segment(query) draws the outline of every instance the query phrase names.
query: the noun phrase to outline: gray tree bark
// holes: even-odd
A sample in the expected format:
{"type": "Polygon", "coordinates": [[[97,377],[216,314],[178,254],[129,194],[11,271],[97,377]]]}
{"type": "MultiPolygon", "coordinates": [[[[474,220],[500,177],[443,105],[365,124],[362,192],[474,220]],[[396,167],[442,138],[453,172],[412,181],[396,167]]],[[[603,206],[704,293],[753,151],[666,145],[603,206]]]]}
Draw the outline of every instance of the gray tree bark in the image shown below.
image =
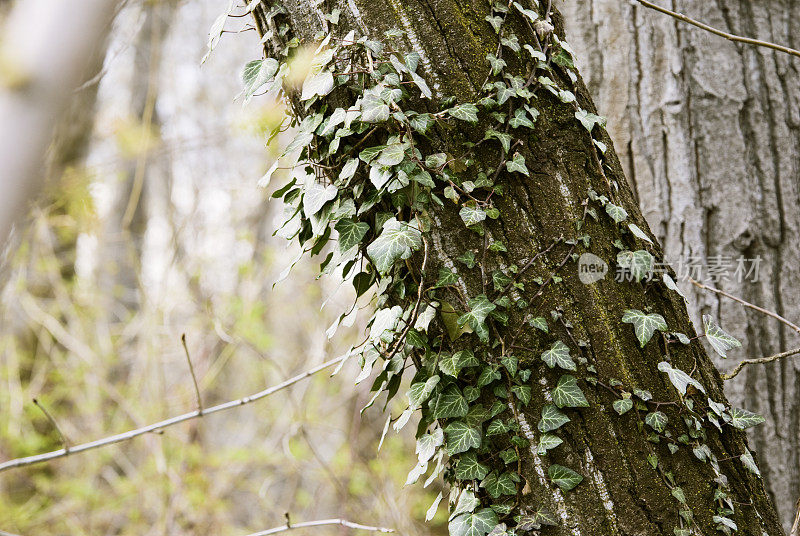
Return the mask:
{"type": "MultiPolygon", "coordinates": [[[[644,214],[663,245],[668,260],[696,258],[703,266],[743,256],[762,259],[757,283],[735,277],[711,284],[795,321],[800,317],[800,257],[798,195],[800,187],[800,60],[768,49],[736,44],[630,2],[612,0],[564,3],[567,37],[577,52],[582,73],[601,111],[609,117],[608,128],[644,214]]],[[[800,490],[800,361],[786,360],[748,368],[724,387],[732,402],[762,413],[768,422],[749,433],[765,479],[786,531],[791,527],[800,490]]],[[[695,2],[679,0],[660,4],[728,32],[796,47],[800,44],[800,4],[789,0],[695,2]]],[[[684,284],[696,325],[703,312],[720,318],[723,327],[743,341],[743,349],[731,352],[727,361],[715,360],[720,370],[730,370],[739,359],[769,355],[798,346],[799,336],[786,326],[727,299],[684,284]]]]}

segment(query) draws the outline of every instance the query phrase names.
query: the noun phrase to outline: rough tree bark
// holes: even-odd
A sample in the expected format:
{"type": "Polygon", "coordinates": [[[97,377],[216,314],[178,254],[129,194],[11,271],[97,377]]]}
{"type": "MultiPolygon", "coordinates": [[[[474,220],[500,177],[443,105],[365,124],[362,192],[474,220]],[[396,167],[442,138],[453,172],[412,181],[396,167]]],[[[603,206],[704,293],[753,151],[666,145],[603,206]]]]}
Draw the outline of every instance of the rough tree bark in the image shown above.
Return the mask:
{"type": "MultiPolygon", "coordinates": [[[[571,412],[559,453],[541,457],[534,448],[522,452],[522,473],[529,487],[518,496],[523,509],[545,505],[560,515],[560,526],[547,529],[553,534],[592,535],[671,535],[678,524],[679,504],[662,475],[669,471],[686,493],[702,534],[715,534],[713,472],[685,447],[670,455],[665,444],[649,442],[632,412],[620,417],[610,408],[614,398],[603,388],[584,387],[591,407],[571,412]],[[547,462],[573,467],[586,477],[582,484],[565,494],[545,477],[547,462]],[[654,470],[647,455],[658,455],[661,472],[654,470]]],[[[463,269],[453,261],[467,249],[480,252],[485,245],[475,233],[465,228],[455,205],[448,204],[433,215],[437,224],[428,235],[431,248],[426,274],[436,274],[443,265],[458,271],[464,284],[452,303],[486,292],[482,275],[502,266],[522,266],[560,237],[575,237],[575,222],[584,216],[583,202],[590,188],[623,205],[636,225],[648,229],[606,133],[602,139],[609,147],[603,166],[597,159],[592,140],[574,116],[574,109],[541,90],[536,105],[541,113],[533,135],[520,146],[532,176],[498,173],[506,194],[494,200],[502,216],[486,226],[490,239],[504,242],[508,252],[489,258],[473,270],[463,269]]],[[[558,329],[566,340],[589,342],[584,349],[572,344],[572,352],[582,353],[603,381],[618,377],[625,385],[651,391],[656,401],[674,400],[675,391],[656,365],[666,357],[660,340],[640,348],[629,325],[619,322],[626,308],[662,313],[672,330],[691,334],[693,330],[682,298],[659,283],[644,286],[605,279],[591,285],[582,285],[569,255],[577,250],[561,242],[542,257],[543,266],[535,266],[522,279],[528,284],[521,294],[541,315],[560,308],[565,323],[558,329]],[[557,271],[564,281],[544,287],[543,294],[531,281],[536,275],[546,279],[557,271]]],[[[336,33],[352,29],[380,39],[385,29],[404,29],[407,48],[419,52],[421,69],[436,97],[453,94],[460,103],[474,100],[488,73],[486,55],[498,49],[497,36],[485,19],[490,10],[486,1],[426,0],[352,0],[328,3],[343,10],[336,33]]],[[[760,479],[745,470],[737,458],[747,452],[744,434],[726,427],[724,433],[709,432],[708,444],[718,457],[736,505],[735,521],[740,534],[783,534],[778,519],[760,479]]],[[[520,360],[534,369],[532,403],[517,416],[524,432],[534,446],[539,439],[534,427],[557,376],[534,358],[547,342],[534,329],[522,329],[523,314],[511,311],[508,326],[494,325],[496,339],[537,351],[519,351],[520,360]]],[[[719,375],[700,343],[671,350],[672,364],[693,373],[713,399],[725,400],[719,375]]],[[[327,26],[316,3],[292,0],[284,2],[295,37],[306,43],[327,26]]],[[[632,234],[621,235],[608,218],[588,219],[582,231],[591,236],[591,252],[609,261],[617,254],[613,242],[619,238],[635,249],[632,234]]],[[[469,128],[458,128],[431,134],[429,152],[457,153],[461,139],[476,136],[469,128]]],[[[263,35],[269,7],[262,2],[254,7],[254,18],[263,35]]],[[[595,109],[580,78],[577,83],[579,104],[588,111],[595,109]]],[[[420,279],[423,258],[417,253],[408,264],[420,279]]],[[[514,29],[525,43],[535,43],[534,35],[523,28],[514,29]]],[[[486,150],[478,155],[497,166],[497,153],[486,150]]],[[[670,404],[661,408],[675,423],[681,420],[670,404]]],[[[560,15],[554,14],[556,32],[563,35],[560,15]]]]}
{"type": "MultiPolygon", "coordinates": [[[[567,26],[567,35],[579,58],[580,67],[592,95],[609,120],[609,132],[646,218],[660,239],[668,259],[696,257],[702,265],[713,265],[719,257],[736,260],[739,256],[763,258],[757,283],[732,277],[714,285],[796,322],[800,315],[800,291],[795,284],[800,274],[798,191],[800,187],[798,152],[800,120],[800,64],[797,59],[771,50],[732,43],[632,3],[613,0],[565,3],[563,10],[567,26]]],[[[732,402],[762,413],[768,422],[749,431],[765,481],[787,532],[791,526],[800,489],[800,360],[787,360],[749,368],[724,387],[732,402]]],[[[800,5],[786,1],[748,2],[724,0],[716,2],[662,1],[662,5],[729,32],[796,47],[800,44],[800,5]]],[[[730,332],[744,341],[744,348],[731,353],[728,362],[716,361],[721,370],[729,370],[740,358],[770,355],[798,346],[798,334],[785,326],[729,300],[685,286],[693,318],[709,313],[718,317],[730,332]]]]}

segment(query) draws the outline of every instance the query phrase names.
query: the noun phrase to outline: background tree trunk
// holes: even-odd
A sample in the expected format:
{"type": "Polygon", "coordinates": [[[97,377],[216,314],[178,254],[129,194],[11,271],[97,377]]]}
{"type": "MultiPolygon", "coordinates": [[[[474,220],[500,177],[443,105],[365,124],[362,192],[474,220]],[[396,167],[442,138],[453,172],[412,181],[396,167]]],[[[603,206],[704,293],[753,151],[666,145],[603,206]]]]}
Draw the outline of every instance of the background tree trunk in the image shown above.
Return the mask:
{"type": "MultiPolygon", "coordinates": [[[[613,398],[601,388],[584,387],[592,407],[571,412],[560,452],[543,457],[534,448],[522,452],[522,473],[531,491],[520,496],[522,509],[534,509],[543,504],[559,514],[560,524],[553,534],[671,534],[679,524],[679,504],[662,475],[670,471],[691,500],[691,507],[703,533],[714,532],[713,472],[684,447],[671,456],[663,443],[654,446],[638,428],[634,415],[619,417],[610,409],[613,398]],[[570,466],[586,477],[584,483],[565,494],[545,477],[548,463],[570,466]],[[657,455],[659,471],[650,466],[657,455]]],[[[627,209],[634,223],[647,228],[612,148],[605,154],[605,166],[596,160],[592,139],[574,116],[574,108],[539,90],[536,106],[541,112],[534,135],[519,149],[528,162],[532,177],[502,173],[499,178],[506,189],[505,195],[495,200],[501,219],[487,225],[488,241],[503,241],[508,253],[485,257],[478,268],[467,270],[452,261],[467,249],[480,254],[485,245],[459,218],[458,207],[449,203],[433,216],[437,224],[430,233],[431,250],[427,274],[436,274],[444,265],[458,272],[465,285],[446,297],[457,305],[486,291],[482,274],[511,265],[522,266],[560,236],[575,238],[575,222],[583,215],[582,203],[590,188],[609,196],[627,209]]],[[[683,299],[661,285],[616,284],[610,277],[589,287],[580,283],[570,256],[576,249],[561,243],[523,278],[527,289],[521,293],[543,316],[561,309],[564,322],[552,329],[561,339],[589,341],[585,349],[570,343],[571,352],[583,354],[603,382],[616,377],[628,386],[651,390],[656,400],[674,400],[674,390],[655,366],[665,357],[657,340],[640,350],[630,326],[620,322],[624,309],[633,308],[662,313],[673,331],[692,333],[683,299]],[[532,279],[535,275],[545,279],[556,272],[564,279],[541,294],[532,279]]],[[[490,13],[487,2],[351,0],[338,3],[344,17],[334,31],[345,33],[351,28],[379,39],[390,27],[405,30],[407,49],[419,52],[421,69],[436,97],[453,94],[459,102],[474,100],[489,70],[486,54],[497,49],[497,36],[484,18],[490,13]]],[[[721,461],[736,507],[735,519],[741,534],[781,534],[779,522],[759,479],[744,470],[737,458],[747,452],[743,434],[726,428],[722,435],[709,431],[709,445],[721,461]]],[[[493,336],[507,344],[519,330],[520,361],[534,370],[532,403],[517,416],[523,432],[535,446],[539,434],[532,430],[557,378],[537,358],[553,339],[521,328],[523,313],[509,310],[508,327],[494,324],[493,336]]],[[[713,399],[723,400],[719,376],[701,345],[695,344],[672,351],[672,364],[695,372],[713,399]]],[[[293,34],[309,44],[316,33],[327,28],[323,13],[311,1],[284,1],[293,34]]],[[[591,236],[591,251],[608,260],[616,254],[613,241],[621,237],[629,247],[643,246],[627,234],[622,236],[604,215],[598,222],[588,219],[583,231],[591,236]]],[[[433,133],[425,152],[459,153],[461,136],[479,140],[483,133],[464,128],[433,133]]],[[[270,6],[263,2],[256,6],[254,16],[262,34],[266,32],[270,6]]],[[[578,102],[591,112],[595,109],[580,79],[577,83],[578,102]]],[[[491,167],[498,164],[497,151],[485,150],[477,156],[491,167]]],[[[420,281],[422,260],[419,254],[410,263],[420,281]]],[[[534,43],[532,33],[514,28],[523,42],[534,43]]],[[[681,423],[678,415],[665,409],[672,422],[681,423]]],[[[556,30],[561,31],[559,15],[555,15],[556,30]]]]}
{"type": "MultiPolygon", "coordinates": [[[[609,130],[646,219],[663,244],[667,260],[695,258],[706,266],[741,256],[763,259],[757,283],[734,278],[711,284],[795,321],[800,317],[800,256],[798,194],[800,187],[800,109],[800,76],[798,59],[763,48],[735,44],[635,4],[613,0],[564,3],[568,39],[575,48],[585,80],[601,111],[609,117],[609,130]]],[[[800,489],[800,360],[783,360],[764,366],[750,367],[724,387],[732,402],[763,414],[768,421],[750,432],[764,478],[787,533],[791,526],[800,489]]],[[[800,43],[800,5],[786,0],[694,2],[680,0],[661,4],[728,32],[797,47],[800,43]]],[[[727,371],[741,358],[769,355],[797,346],[800,338],[788,327],[730,301],[679,282],[690,298],[692,318],[699,319],[704,312],[717,316],[726,330],[743,340],[743,349],[730,352],[728,361],[715,363],[727,371]]]]}

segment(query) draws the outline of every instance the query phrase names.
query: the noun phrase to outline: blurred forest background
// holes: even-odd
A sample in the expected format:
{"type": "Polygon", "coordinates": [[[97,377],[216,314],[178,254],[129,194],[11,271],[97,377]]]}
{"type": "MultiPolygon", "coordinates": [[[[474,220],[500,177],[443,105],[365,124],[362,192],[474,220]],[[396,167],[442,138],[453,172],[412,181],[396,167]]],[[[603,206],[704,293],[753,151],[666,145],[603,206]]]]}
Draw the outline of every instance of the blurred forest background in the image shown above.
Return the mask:
{"type": "MultiPolygon", "coordinates": [[[[222,40],[203,66],[208,30],[226,6],[218,0],[130,0],[121,9],[106,45],[57,135],[48,164],[48,188],[3,254],[0,341],[0,460],[61,448],[60,435],[31,400],[36,397],[72,441],[81,442],[133,428],[196,408],[194,389],[181,341],[184,332],[206,406],[253,393],[345,352],[363,332],[363,326],[342,327],[331,341],[325,332],[351,298],[335,280],[314,280],[316,271],[306,259],[297,265],[289,278],[271,287],[298,252],[284,238],[272,237],[274,216],[283,208],[256,185],[279,148],[265,148],[266,135],[283,120],[283,110],[257,97],[244,108],[239,100],[241,68],[259,52],[258,38],[245,18],[228,20],[222,40]]],[[[170,534],[243,534],[283,524],[285,511],[296,521],[340,516],[365,523],[381,523],[409,534],[447,533],[444,508],[433,524],[421,523],[439,487],[403,486],[408,470],[416,463],[412,426],[398,436],[391,431],[378,454],[377,447],[386,417],[378,410],[358,414],[369,399],[368,382],[352,388],[358,369],[354,359],[332,382],[325,373],[260,402],[108,448],[0,475],[0,529],[25,535],[170,534]]],[[[340,533],[342,528],[321,527],[314,534],[340,533]]]]}

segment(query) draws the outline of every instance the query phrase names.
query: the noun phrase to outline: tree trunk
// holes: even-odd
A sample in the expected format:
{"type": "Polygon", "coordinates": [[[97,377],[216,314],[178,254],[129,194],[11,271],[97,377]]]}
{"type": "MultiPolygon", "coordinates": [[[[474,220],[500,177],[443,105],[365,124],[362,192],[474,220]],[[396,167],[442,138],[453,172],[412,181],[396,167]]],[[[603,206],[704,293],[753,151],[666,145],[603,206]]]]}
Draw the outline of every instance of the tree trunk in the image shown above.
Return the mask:
{"type": "MultiPolygon", "coordinates": [[[[416,253],[400,265],[388,268],[395,277],[388,293],[388,305],[398,305],[416,317],[414,302],[438,302],[439,313],[423,342],[403,347],[399,354],[418,365],[414,382],[424,381],[449,352],[472,350],[481,360],[472,367],[489,373],[490,388],[479,391],[479,402],[488,407],[500,400],[509,408],[502,416],[516,422],[517,433],[484,436],[484,421],[449,417],[438,423],[423,419],[421,432],[440,426],[446,431],[451,470],[473,455],[491,471],[478,488],[461,479],[459,487],[473,489],[483,507],[494,506],[500,513],[499,518],[484,510],[458,515],[451,524],[451,533],[483,536],[489,529],[480,520],[499,519],[510,525],[526,523],[514,515],[536,512],[541,506],[557,515],[557,525],[548,533],[579,535],[634,535],[712,534],[728,518],[736,522],[739,534],[783,534],[762,482],[740,460],[749,456],[744,433],[724,424],[719,431],[710,426],[686,445],[672,444],[679,435],[688,434],[693,412],[683,405],[692,398],[702,420],[710,398],[725,403],[720,376],[700,343],[676,344],[664,337],[638,343],[631,325],[621,322],[626,309],[662,314],[672,332],[693,334],[683,298],[658,279],[644,284],[607,277],[586,285],[580,281],[575,256],[590,251],[611,264],[620,249],[647,250],[662,260],[660,247],[614,223],[592,191],[608,198],[608,214],[621,205],[629,216],[623,221],[648,230],[607,134],[598,127],[583,127],[575,111],[594,112],[594,106],[580,78],[570,83],[568,53],[560,52],[549,32],[546,9],[541,5],[535,32],[511,5],[502,29],[505,39],[513,32],[521,43],[548,54],[549,74],[563,93],[548,91],[541,79],[529,88],[536,93],[530,103],[539,113],[533,130],[500,125],[512,136],[513,148],[501,148],[499,142],[480,142],[493,118],[482,112],[477,127],[461,121],[439,120],[426,136],[414,137],[415,148],[424,156],[445,152],[452,176],[476,177],[476,168],[482,165],[502,189],[480,200],[500,214],[481,223],[482,235],[465,226],[465,199],[429,206],[427,210],[399,209],[389,215],[412,222],[431,219],[416,253]],[[571,409],[561,398],[575,378],[546,367],[539,356],[559,340],[579,363],[574,374],[589,406],[571,409]],[[571,420],[556,432],[563,443],[542,455],[537,447],[542,437],[536,424],[555,402],[571,420]],[[521,458],[516,468],[521,477],[509,499],[489,479],[511,474],[498,458],[499,451],[511,448],[521,458]],[[665,373],[671,366],[690,372],[697,383],[680,397],[665,373]],[[456,430],[478,426],[482,438],[466,453],[459,450],[456,430]],[[474,333],[459,335],[446,304],[465,316],[474,333]],[[620,416],[612,408],[613,402],[634,392],[635,408],[620,416]],[[437,290],[429,287],[444,268],[457,274],[455,282],[437,290]],[[563,465],[584,476],[576,487],[557,476],[563,465]],[[451,157],[464,153],[464,140],[480,143],[470,160],[451,157]],[[498,313],[482,322],[477,311],[490,300],[498,313]],[[521,381],[511,356],[533,375],[521,381]],[[546,317],[547,331],[530,327],[538,316],[546,317]],[[507,387],[516,393],[531,389],[530,404],[525,395],[509,396],[507,387]],[[695,529],[674,533],[687,525],[692,510],[695,529]],[[578,108],[563,91],[564,86],[575,92],[578,108]],[[478,264],[457,260],[470,251],[478,264]],[[670,424],[666,429],[654,422],[667,416],[670,424]],[[508,289],[515,305],[503,304],[508,289]],[[724,513],[724,503],[735,513],[724,513]]],[[[486,18],[505,13],[503,3],[492,12],[487,2],[373,0],[338,2],[342,16],[332,31],[341,38],[350,30],[383,40],[385,30],[400,29],[406,33],[392,48],[419,54],[419,68],[437,99],[452,94],[458,103],[476,102],[491,74],[487,54],[499,54],[498,35],[486,18]]],[[[276,14],[265,1],[254,7],[254,17],[270,53],[292,37],[314,47],[314,36],[329,29],[324,13],[310,1],[281,2],[288,15],[276,14]]],[[[530,63],[506,50],[507,73],[528,78],[530,63]]],[[[483,386],[476,372],[456,373],[458,392],[483,386]]],[[[334,90],[326,103],[348,109],[355,104],[345,91],[334,90]]],[[[379,373],[376,385],[398,385],[391,366],[379,373]]],[[[440,112],[433,100],[416,99],[416,111],[440,112]]],[[[392,362],[408,328],[383,355],[392,362]]],[[[295,99],[295,110],[325,113],[313,99],[307,109],[295,99]]],[[[501,110],[513,115],[522,98],[519,93],[501,110]]],[[[333,182],[344,159],[332,159],[329,177],[333,182]]],[[[564,37],[560,14],[552,13],[556,35],[564,37]]],[[[365,252],[377,269],[386,271],[369,246],[365,252]]],[[[369,146],[389,136],[378,127],[369,146]]],[[[375,245],[380,232],[370,229],[366,241],[375,245]]],[[[443,197],[445,184],[440,181],[433,191],[443,197]]],[[[366,210],[363,219],[384,217],[366,210]]],[[[444,476],[455,484],[457,477],[447,471],[444,476]]],[[[427,166],[443,172],[446,164],[427,166]]],[[[571,359],[561,368],[574,369],[571,359]]]]}
{"type": "MultiPolygon", "coordinates": [[[[694,257],[704,267],[744,257],[762,259],[757,281],[735,277],[729,264],[730,278],[710,284],[797,322],[800,311],[800,292],[794,283],[800,272],[800,244],[796,239],[800,218],[797,208],[800,173],[798,162],[800,73],[797,59],[768,49],[732,43],[634,4],[608,0],[596,0],[586,3],[565,3],[567,35],[574,47],[590,91],[609,118],[609,130],[644,214],[663,245],[668,260],[694,257]]],[[[791,527],[800,490],[800,364],[795,360],[785,360],[747,369],[724,387],[732,402],[762,413],[768,422],[750,431],[766,486],[775,503],[786,531],[791,527]]],[[[718,2],[672,2],[665,5],[727,32],[798,47],[800,6],[781,0],[754,3],[725,0],[718,2]]],[[[746,309],[738,303],[688,287],[693,319],[707,312],[721,319],[727,331],[745,340],[743,349],[731,352],[728,362],[716,361],[721,370],[730,370],[740,358],[770,355],[798,346],[797,334],[775,320],[746,309]]]]}

